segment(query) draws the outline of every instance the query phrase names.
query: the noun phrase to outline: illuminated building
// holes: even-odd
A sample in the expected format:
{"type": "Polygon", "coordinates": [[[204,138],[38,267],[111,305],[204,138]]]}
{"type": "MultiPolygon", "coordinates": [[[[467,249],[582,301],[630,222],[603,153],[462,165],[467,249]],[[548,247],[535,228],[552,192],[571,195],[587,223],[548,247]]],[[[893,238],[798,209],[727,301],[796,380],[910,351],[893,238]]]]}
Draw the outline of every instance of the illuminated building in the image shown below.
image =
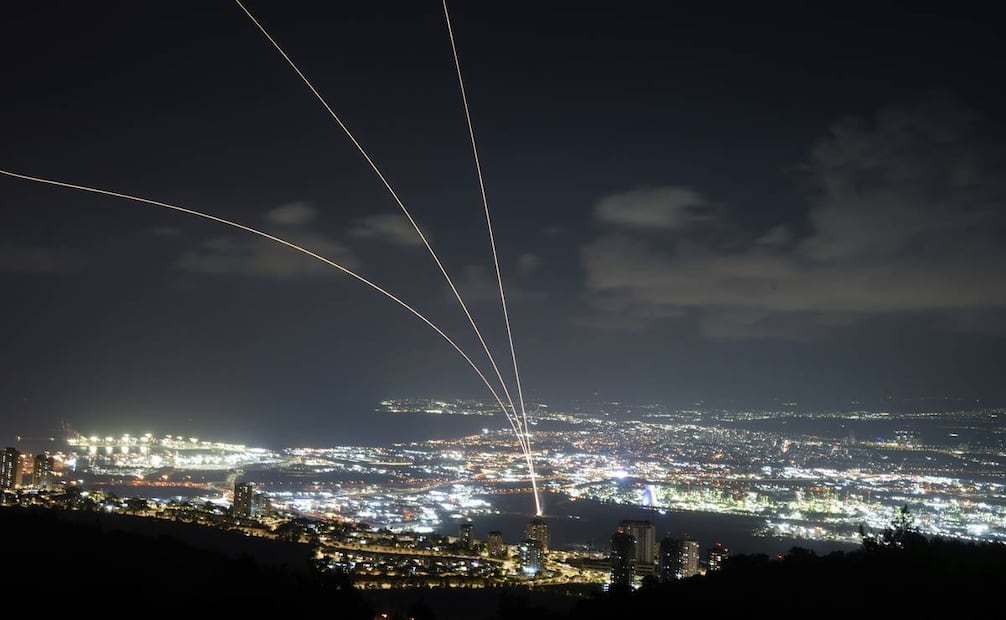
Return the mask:
{"type": "Polygon", "coordinates": [[[527,538],[519,546],[519,557],[521,570],[525,575],[532,576],[540,574],[544,569],[544,549],[539,539],[527,538]]]}
{"type": "Polygon", "coordinates": [[[273,511],[271,499],[266,495],[258,493],[253,493],[252,510],[252,516],[267,516],[273,511]]]}
{"type": "Polygon", "coordinates": [[[677,564],[676,577],[680,579],[690,577],[699,574],[699,543],[691,539],[683,539],[678,541],[677,556],[677,564]]]}
{"type": "Polygon", "coordinates": [[[459,536],[461,545],[467,548],[471,547],[472,541],[473,523],[469,522],[460,524],[459,529],[459,536]]]}
{"type": "Polygon", "coordinates": [[[253,483],[248,482],[237,482],[234,487],[233,508],[233,512],[234,516],[245,517],[250,517],[253,513],[254,491],[253,483]]]}
{"type": "Polygon", "coordinates": [[[720,543],[716,543],[715,546],[707,550],[707,555],[708,571],[717,571],[722,569],[723,564],[729,557],[729,550],[720,543]]]}
{"type": "Polygon", "coordinates": [[[547,555],[550,548],[549,540],[550,538],[548,522],[538,516],[530,521],[526,527],[525,532],[526,538],[539,541],[541,549],[543,555],[547,555]]]}
{"type": "Polygon", "coordinates": [[[488,553],[491,558],[502,558],[506,556],[506,549],[501,531],[495,530],[489,532],[487,541],[488,553]]]}
{"type": "Polygon", "coordinates": [[[647,564],[652,565],[656,558],[657,547],[656,546],[656,526],[649,521],[635,521],[627,520],[621,522],[619,529],[627,532],[633,536],[636,541],[635,556],[637,564],[647,564]]]}
{"type": "Polygon", "coordinates": [[[0,457],[0,489],[14,489],[20,487],[22,483],[22,471],[23,459],[21,453],[16,449],[12,447],[6,447],[0,457]]]}
{"type": "Polygon", "coordinates": [[[610,555],[611,571],[610,582],[612,586],[631,586],[635,572],[637,542],[634,536],[624,529],[621,526],[611,538],[611,551],[610,555]]]}
{"type": "Polygon", "coordinates": [[[659,543],[658,558],[658,574],[660,581],[667,582],[677,578],[677,572],[679,540],[672,538],[668,535],[659,543]]]}
{"type": "Polygon", "coordinates": [[[658,570],[660,581],[669,581],[693,576],[699,574],[699,543],[691,539],[675,539],[668,536],[662,540],[659,547],[658,570]]]}
{"type": "Polygon", "coordinates": [[[33,460],[32,487],[42,490],[50,490],[54,488],[53,480],[54,458],[44,453],[35,456],[33,460]]]}

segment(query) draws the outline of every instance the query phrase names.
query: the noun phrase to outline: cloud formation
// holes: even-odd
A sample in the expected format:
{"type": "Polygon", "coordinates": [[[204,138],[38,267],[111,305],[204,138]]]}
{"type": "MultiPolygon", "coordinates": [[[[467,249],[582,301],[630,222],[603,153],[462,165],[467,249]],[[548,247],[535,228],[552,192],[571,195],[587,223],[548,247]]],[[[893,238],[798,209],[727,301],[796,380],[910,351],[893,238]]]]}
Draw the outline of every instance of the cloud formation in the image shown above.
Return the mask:
{"type": "MultiPolygon", "coordinates": [[[[499,287],[495,272],[491,267],[474,264],[468,264],[463,267],[460,278],[455,281],[466,303],[489,303],[500,304],[499,287]]],[[[504,289],[508,305],[525,303],[542,299],[546,297],[543,292],[526,287],[523,282],[515,282],[504,277],[504,289]]],[[[454,295],[448,288],[445,293],[453,301],[454,295]]]]}
{"type": "Polygon", "coordinates": [[[728,338],[767,337],[808,337],[829,333],[869,317],[909,313],[953,314],[997,311],[1006,308],[1006,250],[1000,242],[1006,229],[1006,177],[1002,176],[1003,148],[983,142],[978,134],[981,118],[947,95],[936,95],[880,111],[872,121],[850,118],[837,122],[814,146],[800,173],[812,190],[807,229],[797,232],[778,224],[762,231],[735,231],[707,199],[688,188],[658,188],[606,197],[596,205],[595,218],[606,230],[582,249],[588,299],[601,315],[621,315],[636,324],[663,317],[692,316],[706,335],[728,338]],[[696,204],[699,217],[690,216],[696,204]]]}
{"type": "Polygon", "coordinates": [[[313,222],[316,218],[318,213],[317,208],[308,203],[302,202],[292,202],[276,208],[266,213],[264,217],[270,223],[279,225],[292,227],[303,226],[313,222]]]}
{"type": "Polygon", "coordinates": [[[157,226],[150,229],[150,233],[155,236],[164,239],[170,239],[179,237],[184,234],[181,229],[171,226],[165,226],[157,226]]]}
{"type": "Polygon", "coordinates": [[[27,274],[70,273],[80,270],[84,265],[85,261],[78,251],[67,248],[31,245],[3,244],[0,248],[0,271],[27,274]]]}
{"type": "MultiPolygon", "coordinates": [[[[207,240],[197,248],[185,251],[176,263],[179,268],[198,273],[216,275],[237,275],[249,277],[289,278],[318,276],[337,273],[334,268],[308,256],[265,239],[222,236],[207,240]]],[[[356,269],[356,259],[350,250],[341,244],[316,234],[300,234],[285,238],[349,269],[356,269]]]]}
{"type": "Polygon", "coordinates": [[[538,255],[531,253],[524,253],[517,257],[517,266],[519,273],[526,275],[537,271],[541,264],[541,260],[538,255]]]}
{"type": "MultiPolygon", "coordinates": [[[[356,224],[350,232],[352,236],[365,239],[373,239],[405,247],[417,247],[422,245],[422,241],[412,225],[404,215],[389,213],[369,215],[359,219],[356,224]]],[[[428,240],[431,236],[424,230],[428,240]]]]}
{"type": "MultiPolygon", "coordinates": [[[[335,273],[334,268],[311,257],[264,238],[249,236],[223,235],[206,240],[197,247],[186,251],[180,256],[176,264],[181,269],[202,274],[278,278],[311,277],[335,273]]],[[[321,234],[304,230],[304,226],[314,221],[318,212],[314,207],[305,203],[290,203],[267,212],[262,218],[270,223],[284,226],[288,229],[278,236],[354,271],[357,266],[356,257],[348,247],[321,234]]]]}
{"type": "Polygon", "coordinates": [[[597,221],[640,230],[681,228],[698,223],[717,219],[719,214],[717,208],[698,192],[690,188],[680,187],[658,187],[638,189],[602,198],[595,207],[595,216],[597,221]]]}

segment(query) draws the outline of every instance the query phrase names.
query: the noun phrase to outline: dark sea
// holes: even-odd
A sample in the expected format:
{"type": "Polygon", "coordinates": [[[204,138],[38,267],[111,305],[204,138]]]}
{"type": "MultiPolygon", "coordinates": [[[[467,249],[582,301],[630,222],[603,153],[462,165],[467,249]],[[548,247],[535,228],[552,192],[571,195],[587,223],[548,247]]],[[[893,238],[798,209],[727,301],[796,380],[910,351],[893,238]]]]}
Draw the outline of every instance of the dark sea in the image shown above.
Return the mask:
{"type": "MultiPolygon", "coordinates": [[[[767,419],[718,421],[710,418],[698,422],[704,425],[755,430],[792,436],[809,435],[838,439],[853,439],[865,441],[889,440],[908,430],[919,442],[936,445],[987,444],[1003,433],[1004,422],[982,418],[973,412],[945,413],[931,417],[883,419],[859,419],[837,415],[825,417],[813,417],[797,415],[767,419]]],[[[347,445],[378,446],[438,439],[451,439],[480,432],[484,429],[512,431],[503,415],[452,415],[417,413],[399,414],[372,412],[357,418],[354,424],[340,427],[336,437],[326,438],[325,445],[347,445]]],[[[581,429],[585,427],[557,421],[541,420],[531,428],[543,431],[581,429]]],[[[662,423],[660,418],[641,418],[645,422],[662,423]]]]}
{"type": "Polygon", "coordinates": [[[504,415],[453,415],[418,413],[391,413],[373,412],[356,418],[354,423],[339,427],[337,433],[331,437],[326,436],[323,442],[308,447],[323,447],[338,445],[349,445],[378,447],[401,443],[419,442],[436,439],[452,439],[479,433],[484,429],[512,431],[504,415]]]}
{"type": "MultiPolygon", "coordinates": [[[[655,524],[658,541],[667,535],[676,538],[689,537],[698,541],[703,549],[722,543],[733,553],[749,554],[753,553],[778,554],[797,546],[823,553],[839,550],[855,550],[859,545],[791,538],[755,536],[754,531],[764,524],[764,519],[758,517],[712,513],[659,511],[633,506],[579,499],[573,500],[561,495],[543,494],[542,501],[546,519],[550,525],[551,546],[558,549],[577,547],[607,550],[613,533],[621,520],[648,520],[655,524]]],[[[474,518],[475,536],[483,541],[489,531],[500,530],[507,542],[514,543],[523,538],[525,525],[533,516],[534,501],[530,493],[486,497],[501,513],[496,515],[482,515],[474,518]]],[[[443,534],[458,535],[457,521],[442,527],[443,534]]]]}
{"type": "Polygon", "coordinates": [[[864,441],[889,441],[898,437],[899,433],[910,432],[913,438],[923,444],[953,446],[965,444],[984,445],[997,440],[1002,428],[992,428],[988,420],[977,421],[965,415],[957,416],[946,414],[938,417],[909,419],[859,419],[836,417],[821,418],[803,417],[778,418],[763,420],[718,422],[717,426],[748,429],[791,436],[808,435],[836,439],[852,439],[864,441]]]}

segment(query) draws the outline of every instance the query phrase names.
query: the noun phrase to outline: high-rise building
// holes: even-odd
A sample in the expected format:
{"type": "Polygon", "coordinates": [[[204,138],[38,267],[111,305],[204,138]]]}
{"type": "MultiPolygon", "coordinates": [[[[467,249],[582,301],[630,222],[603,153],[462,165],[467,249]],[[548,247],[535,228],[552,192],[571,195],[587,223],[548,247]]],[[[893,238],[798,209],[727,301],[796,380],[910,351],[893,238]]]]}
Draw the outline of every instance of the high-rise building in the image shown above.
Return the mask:
{"type": "Polygon", "coordinates": [[[506,555],[506,548],[505,546],[502,531],[494,530],[488,533],[487,542],[487,550],[490,557],[495,558],[504,558],[506,555]]]}
{"type": "Polygon", "coordinates": [[[253,513],[254,491],[254,487],[252,483],[248,482],[236,482],[234,487],[233,506],[233,515],[239,517],[251,517],[253,513]]]}
{"type": "Polygon", "coordinates": [[[547,555],[550,548],[549,535],[549,526],[546,520],[536,517],[529,522],[526,527],[525,534],[527,539],[533,539],[539,541],[543,555],[547,555]]]}
{"type": "Polygon", "coordinates": [[[657,557],[656,528],[654,524],[649,521],[635,521],[627,520],[620,523],[619,529],[627,532],[635,538],[636,542],[636,563],[640,565],[653,565],[657,557]]]}
{"type": "Polygon", "coordinates": [[[658,555],[658,577],[661,582],[669,582],[676,578],[678,541],[668,535],[663,538],[659,544],[658,555]]]}
{"type": "Polygon", "coordinates": [[[678,552],[678,567],[676,576],[680,579],[690,577],[699,574],[699,558],[700,550],[698,541],[690,539],[683,539],[679,541],[678,552]]]}
{"type": "Polygon", "coordinates": [[[675,539],[668,536],[660,542],[658,556],[658,576],[661,581],[669,581],[693,576],[699,574],[699,543],[691,539],[675,539]]]}
{"type": "Polygon", "coordinates": [[[676,578],[678,541],[668,535],[663,538],[659,544],[658,553],[658,577],[661,582],[669,582],[676,578]]]}
{"type": "Polygon", "coordinates": [[[723,564],[729,557],[729,550],[720,543],[716,543],[716,545],[707,550],[707,565],[709,571],[717,571],[722,569],[723,564]]]}
{"type": "Polygon", "coordinates": [[[472,543],[473,523],[469,522],[461,523],[459,527],[459,536],[461,545],[467,548],[471,547],[472,543]]]}
{"type": "Polygon", "coordinates": [[[16,489],[22,485],[22,474],[23,458],[21,453],[15,447],[6,447],[0,455],[0,489],[16,489]]]}
{"type": "Polygon", "coordinates": [[[54,458],[45,453],[35,455],[33,461],[32,482],[32,486],[41,490],[52,490],[54,487],[54,458]]]}
{"type": "Polygon", "coordinates": [[[522,571],[525,575],[532,576],[540,574],[544,569],[544,549],[540,540],[532,538],[527,538],[521,542],[518,548],[520,565],[522,571]]]}
{"type": "Polygon", "coordinates": [[[273,512],[271,499],[269,496],[259,493],[253,493],[252,509],[251,512],[253,516],[268,516],[273,512]]]}
{"type": "Polygon", "coordinates": [[[620,527],[611,538],[611,552],[610,556],[611,568],[610,582],[612,586],[631,586],[635,572],[637,542],[634,536],[624,529],[620,527]]]}

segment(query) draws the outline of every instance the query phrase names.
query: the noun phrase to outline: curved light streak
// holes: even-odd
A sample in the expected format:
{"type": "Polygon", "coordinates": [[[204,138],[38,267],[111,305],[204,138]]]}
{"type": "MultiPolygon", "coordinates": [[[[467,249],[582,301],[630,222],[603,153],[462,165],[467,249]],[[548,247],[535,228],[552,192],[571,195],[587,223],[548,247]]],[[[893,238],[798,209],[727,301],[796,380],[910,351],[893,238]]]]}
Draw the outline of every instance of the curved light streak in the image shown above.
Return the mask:
{"type": "Polygon", "coordinates": [[[501,398],[480,369],[460,346],[439,327],[410,305],[379,285],[347,268],[327,258],[289,241],[240,223],[199,211],[159,201],[117,192],[22,174],[0,169],[0,174],[19,179],[97,194],[105,195],[168,209],[220,223],[245,231],[295,250],[339,270],[385,296],[404,308],[431,328],[447,342],[456,351],[460,354],[486,386],[506,416],[518,439],[519,444],[526,453],[526,447],[518,429],[519,419],[515,423],[501,398]]]}
{"type": "Polygon", "coordinates": [[[447,0],[443,0],[443,8],[457,75],[460,92],[463,104],[484,211],[498,284],[498,288],[511,356],[523,428],[525,433],[525,443],[528,451],[527,455],[536,507],[536,512],[539,517],[542,513],[535,476],[530,453],[530,435],[514,343],[503,284],[498,255],[479,154],[463,78],[448,7],[447,0]]]}
{"type": "Polygon", "coordinates": [[[375,173],[415,230],[437,265],[470,323],[499,381],[505,395],[515,416],[517,411],[510,393],[494,358],[470,311],[447,271],[426,237],[397,193],[375,162],[357,139],[320,93],[284,50],[240,0],[235,0],[236,3],[279,53],[318,100],[347,136],[375,173]]]}

